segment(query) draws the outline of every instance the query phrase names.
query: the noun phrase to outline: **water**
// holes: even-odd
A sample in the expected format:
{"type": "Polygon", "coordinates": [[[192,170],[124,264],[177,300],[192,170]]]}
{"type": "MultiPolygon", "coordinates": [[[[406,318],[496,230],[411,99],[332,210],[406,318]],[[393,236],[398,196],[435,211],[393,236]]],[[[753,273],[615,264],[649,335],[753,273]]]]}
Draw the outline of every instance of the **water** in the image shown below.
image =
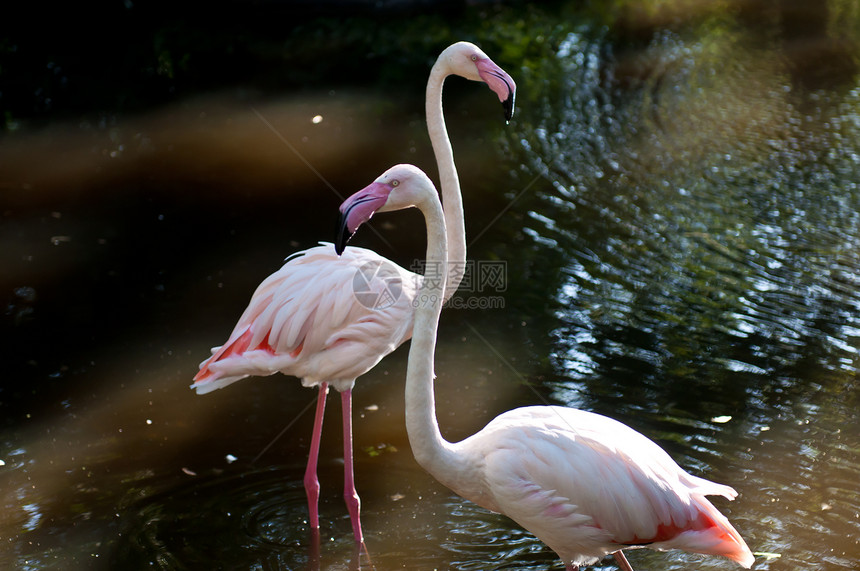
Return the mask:
{"type": "MultiPolygon", "coordinates": [[[[507,128],[485,87],[451,81],[446,87],[446,113],[464,188],[470,260],[504,271],[503,281],[477,280],[461,288],[462,307],[444,313],[436,366],[440,425],[449,440],[472,434],[498,413],[522,404],[561,403],[611,415],[654,438],[688,471],[736,487],[737,501],[716,500],[757,554],[756,569],[860,569],[860,429],[857,421],[860,90],[857,79],[857,10],[853,3],[833,0],[822,6],[728,4],[706,8],[618,2],[601,9],[479,6],[462,10],[453,29],[438,16],[353,9],[350,19],[327,19],[329,7],[305,9],[293,26],[274,30],[266,7],[237,16],[236,29],[256,31],[252,42],[212,29],[189,50],[166,28],[155,29],[163,69],[140,64],[139,85],[119,81],[112,97],[44,45],[52,67],[33,55],[34,80],[47,77],[24,106],[20,89],[4,89],[7,132],[0,141],[3,205],[0,285],[4,296],[0,452],[0,567],[24,569],[532,569],[563,568],[548,549],[508,520],[463,501],[435,482],[413,461],[404,429],[402,392],[407,350],[403,346],[358,382],[354,401],[356,468],[368,551],[355,552],[342,495],[339,399],[331,395],[321,449],[321,534],[317,544],[307,526],[302,479],[316,393],[285,377],[247,380],[201,397],[186,388],[209,347],[223,341],[257,283],[293,251],[332,237],[336,205],[393,163],[413,162],[436,175],[422,122],[424,80],[436,51],[458,38],[474,39],[519,82],[517,116],[507,128]],[[376,18],[402,30],[407,46],[360,32],[375,29],[376,18]],[[81,86],[94,90],[91,102],[81,100],[81,86]]],[[[424,252],[419,217],[410,213],[373,219],[382,239],[367,231],[356,239],[407,267],[424,252]]],[[[635,569],[731,569],[737,566],[717,558],[642,550],[628,555],[635,569]]],[[[146,50],[128,57],[146,63],[146,50]]]]}

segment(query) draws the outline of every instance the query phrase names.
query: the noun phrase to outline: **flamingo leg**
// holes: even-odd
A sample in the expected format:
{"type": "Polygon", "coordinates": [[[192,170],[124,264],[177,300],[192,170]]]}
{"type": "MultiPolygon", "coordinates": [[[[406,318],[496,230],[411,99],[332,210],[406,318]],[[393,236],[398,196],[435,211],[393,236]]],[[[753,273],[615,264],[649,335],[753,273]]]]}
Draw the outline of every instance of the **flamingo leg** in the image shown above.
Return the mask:
{"type": "Polygon", "coordinates": [[[320,555],[320,533],[319,528],[311,528],[310,532],[308,552],[308,564],[305,571],[319,571],[321,562],[320,555]]]}
{"type": "Polygon", "coordinates": [[[351,414],[352,408],[351,389],[341,392],[343,421],[344,468],[344,498],[353,526],[355,541],[359,544],[363,544],[363,536],[360,521],[360,499],[355,487],[354,477],[351,414]]]}
{"type": "Polygon", "coordinates": [[[304,478],[304,485],[308,501],[310,528],[319,530],[319,513],[318,509],[320,486],[317,474],[317,469],[321,435],[328,386],[327,382],[320,385],[308,461],[304,478]]]}
{"type": "Polygon", "coordinates": [[[618,564],[621,571],[633,571],[633,569],[626,557],[621,550],[614,552],[613,554],[618,564]]]}

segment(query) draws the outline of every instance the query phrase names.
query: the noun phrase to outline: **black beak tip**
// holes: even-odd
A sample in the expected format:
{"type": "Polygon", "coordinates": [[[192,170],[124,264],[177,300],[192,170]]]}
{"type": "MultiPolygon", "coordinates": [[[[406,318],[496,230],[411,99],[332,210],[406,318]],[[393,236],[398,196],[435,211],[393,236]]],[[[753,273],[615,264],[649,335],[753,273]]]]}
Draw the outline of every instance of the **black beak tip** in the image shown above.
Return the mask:
{"type": "Polygon", "coordinates": [[[347,243],[352,235],[348,233],[346,219],[346,218],[342,212],[339,216],[337,224],[337,232],[334,244],[335,250],[337,255],[340,256],[345,249],[347,243]]]}
{"type": "Polygon", "coordinates": [[[509,92],[509,96],[502,103],[503,106],[506,124],[508,124],[512,118],[514,113],[515,103],[515,98],[513,92],[509,92]]]}

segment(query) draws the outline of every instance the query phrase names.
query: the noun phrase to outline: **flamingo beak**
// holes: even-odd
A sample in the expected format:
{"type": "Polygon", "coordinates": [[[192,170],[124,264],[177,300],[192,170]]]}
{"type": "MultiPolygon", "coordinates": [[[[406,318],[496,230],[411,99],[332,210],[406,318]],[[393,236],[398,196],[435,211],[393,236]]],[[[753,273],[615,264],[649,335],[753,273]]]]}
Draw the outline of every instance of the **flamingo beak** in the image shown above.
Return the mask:
{"type": "Polygon", "coordinates": [[[370,220],[374,213],[385,204],[392,189],[391,185],[375,182],[346,199],[339,208],[340,214],[338,222],[337,235],[335,242],[335,250],[338,255],[342,254],[348,242],[357,230],[360,225],[370,220]]]}
{"type": "Polygon", "coordinates": [[[497,95],[502,103],[504,111],[506,123],[510,121],[514,113],[516,85],[513,79],[501,68],[488,58],[480,58],[475,63],[480,77],[497,95]]]}

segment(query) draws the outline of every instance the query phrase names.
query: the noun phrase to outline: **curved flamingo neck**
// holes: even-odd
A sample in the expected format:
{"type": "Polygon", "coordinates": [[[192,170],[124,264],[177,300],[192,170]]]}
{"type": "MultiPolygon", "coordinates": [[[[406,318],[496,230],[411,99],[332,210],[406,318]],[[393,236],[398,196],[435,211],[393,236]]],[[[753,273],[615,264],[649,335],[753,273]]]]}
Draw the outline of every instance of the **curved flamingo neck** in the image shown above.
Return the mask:
{"type": "MultiPolygon", "coordinates": [[[[418,463],[440,481],[447,481],[446,475],[456,464],[456,456],[452,451],[452,446],[441,435],[436,418],[434,392],[434,356],[438,326],[445,286],[437,279],[424,279],[417,295],[412,338],[408,359],[405,395],[405,409],[407,432],[413,453],[418,463]]],[[[446,222],[439,201],[434,197],[425,204],[419,205],[427,223],[427,266],[447,263],[446,222]]]]}
{"type": "Polygon", "coordinates": [[[442,201],[447,233],[448,262],[444,267],[448,268],[444,300],[449,299],[456,291],[464,275],[466,262],[466,243],[463,204],[458,174],[454,160],[452,147],[444,119],[442,95],[445,78],[451,73],[444,57],[440,55],[431,70],[426,90],[425,109],[428,131],[436,159],[439,173],[442,201]]]}

